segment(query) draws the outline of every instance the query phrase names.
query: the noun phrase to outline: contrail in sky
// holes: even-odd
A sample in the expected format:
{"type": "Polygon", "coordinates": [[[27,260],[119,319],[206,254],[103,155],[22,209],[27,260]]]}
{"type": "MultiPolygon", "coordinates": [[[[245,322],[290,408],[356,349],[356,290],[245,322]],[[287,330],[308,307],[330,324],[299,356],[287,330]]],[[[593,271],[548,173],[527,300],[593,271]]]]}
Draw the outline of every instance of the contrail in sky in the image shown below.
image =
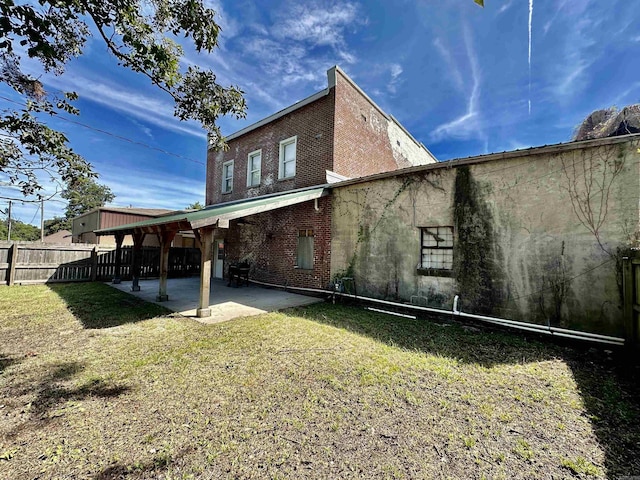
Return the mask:
{"type": "Polygon", "coordinates": [[[533,0],[529,0],[529,9],[528,32],[528,65],[529,83],[528,87],[529,91],[528,110],[530,116],[531,113],[531,60],[532,38],[532,26],[533,4],[533,0]]]}

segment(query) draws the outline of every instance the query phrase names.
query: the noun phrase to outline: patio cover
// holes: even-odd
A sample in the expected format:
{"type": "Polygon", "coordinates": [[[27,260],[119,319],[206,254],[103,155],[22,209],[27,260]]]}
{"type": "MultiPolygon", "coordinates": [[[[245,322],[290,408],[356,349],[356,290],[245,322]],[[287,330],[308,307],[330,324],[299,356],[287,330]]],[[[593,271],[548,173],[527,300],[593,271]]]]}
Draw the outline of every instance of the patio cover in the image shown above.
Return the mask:
{"type": "Polygon", "coordinates": [[[159,292],[156,298],[159,302],[168,300],[167,284],[168,261],[170,245],[178,231],[192,230],[200,241],[201,257],[199,306],[197,310],[197,317],[208,317],[211,313],[209,303],[213,233],[216,228],[228,228],[230,221],[236,219],[317,199],[328,194],[328,184],[286,192],[268,195],[210,206],[197,211],[182,211],[138,222],[94,231],[95,235],[114,235],[116,239],[116,263],[113,283],[120,283],[121,255],[122,243],[125,235],[132,235],[134,241],[132,260],[133,291],[139,291],[140,253],[145,234],[156,234],[161,247],[159,292]]]}
{"type": "Polygon", "coordinates": [[[138,222],[97,230],[93,233],[97,235],[134,234],[135,232],[154,233],[170,230],[195,230],[208,227],[228,228],[230,220],[236,219],[292,205],[319,198],[327,194],[325,186],[321,186],[282,193],[269,195],[210,206],[200,210],[192,211],[182,211],[138,222]]]}

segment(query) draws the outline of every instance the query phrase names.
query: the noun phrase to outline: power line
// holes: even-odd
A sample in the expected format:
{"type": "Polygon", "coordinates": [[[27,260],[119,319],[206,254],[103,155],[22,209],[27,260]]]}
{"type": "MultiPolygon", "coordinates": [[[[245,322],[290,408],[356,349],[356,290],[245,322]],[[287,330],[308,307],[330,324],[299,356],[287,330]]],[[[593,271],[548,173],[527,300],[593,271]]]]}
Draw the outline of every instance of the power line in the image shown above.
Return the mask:
{"type": "MultiPolygon", "coordinates": [[[[102,134],[110,136],[119,140],[144,147],[171,156],[197,164],[206,166],[206,163],[175,153],[135,140],[94,127],[65,117],[57,113],[54,118],[62,120],[102,134]]],[[[26,107],[26,105],[22,103],[0,95],[0,99],[13,103],[22,107],[26,107]]]]}
{"type": "Polygon", "coordinates": [[[33,224],[33,222],[40,209],[40,205],[38,205],[38,207],[35,212],[30,222],[29,223],[29,224],[33,224]]]}

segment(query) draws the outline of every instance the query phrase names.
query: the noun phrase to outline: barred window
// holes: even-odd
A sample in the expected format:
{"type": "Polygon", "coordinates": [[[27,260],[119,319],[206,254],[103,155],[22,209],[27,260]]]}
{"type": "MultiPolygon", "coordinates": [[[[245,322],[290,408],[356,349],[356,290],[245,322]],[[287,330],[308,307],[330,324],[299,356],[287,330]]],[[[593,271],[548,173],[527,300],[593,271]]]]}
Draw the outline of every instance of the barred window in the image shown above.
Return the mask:
{"type": "Polygon", "coordinates": [[[453,267],[453,227],[449,226],[440,226],[436,227],[421,227],[421,261],[420,266],[422,269],[445,270],[451,270],[453,267]]]}
{"type": "Polygon", "coordinates": [[[314,233],[313,229],[304,229],[298,231],[297,254],[296,267],[302,269],[313,269],[314,238],[314,233]]]}

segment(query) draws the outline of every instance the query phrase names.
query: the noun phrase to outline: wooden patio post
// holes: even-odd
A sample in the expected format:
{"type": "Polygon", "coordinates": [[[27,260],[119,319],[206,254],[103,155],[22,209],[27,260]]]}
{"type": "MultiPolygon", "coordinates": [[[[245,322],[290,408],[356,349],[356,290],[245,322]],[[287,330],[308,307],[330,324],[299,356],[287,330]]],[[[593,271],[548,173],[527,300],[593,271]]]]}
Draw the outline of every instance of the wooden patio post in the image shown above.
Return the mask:
{"type": "Polygon", "coordinates": [[[146,234],[143,232],[134,232],[132,236],[133,236],[133,241],[134,243],[132,251],[132,263],[131,268],[132,272],[133,282],[131,290],[134,291],[140,291],[139,281],[141,264],[141,256],[142,244],[144,240],[146,234]]]}
{"type": "Polygon", "coordinates": [[[207,227],[200,229],[199,237],[201,245],[200,293],[199,296],[199,303],[196,316],[202,318],[211,316],[210,303],[209,305],[210,293],[211,270],[212,256],[213,230],[214,229],[207,227]]]}
{"type": "Polygon", "coordinates": [[[177,232],[175,231],[164,231],[157,234],[160,242],[160,273],[159,292],[156,298],[156,300],[160,302],[164,301],[168,301],[167,286],[167,282],[169,262],[169,255],[171,244],[177,232]]]}
{"type": "Polygon", "coordinates": [[[95,282],[97,278],[98,261],[97,248],[97,244],[92,250],[91,255],[91,259],[90,280],[91,282],[95,282]]]}
{"type": "Polygon", "coordinates": [[[121,273],[122,251],[122,246],[124,238],[124,233],[116,233],[115,236],[116,244],[116,248],[115,269],[114,276],[112,282],[114,284],[121,284],[121,273]]]}

